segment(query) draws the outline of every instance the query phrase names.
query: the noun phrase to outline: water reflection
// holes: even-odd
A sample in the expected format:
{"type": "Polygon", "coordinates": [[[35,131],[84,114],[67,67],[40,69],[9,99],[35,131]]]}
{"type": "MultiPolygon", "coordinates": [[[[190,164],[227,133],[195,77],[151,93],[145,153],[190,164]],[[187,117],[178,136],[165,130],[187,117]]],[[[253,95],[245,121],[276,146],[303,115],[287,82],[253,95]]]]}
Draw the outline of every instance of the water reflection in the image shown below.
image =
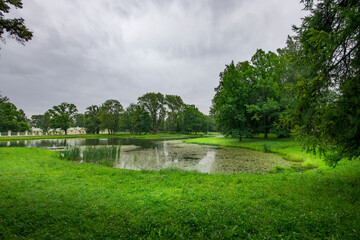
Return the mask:
{"type": "Polygon", "coordinates": [[[159,170],[169,168],[174,168],[211,174],[216,173],[230,174],[237,173],[266,173],[275,166],[290,167],[290,164],[279,156],[273,154],[237,148],[217,148],[210,146],[191,144],[187,144],[180,141],[158,141],[138,139],[113,138],[107,139],[52,139],[34,140],[11,142],[1,142],[0,146],[4,147],[8,146],[12,147],[17,146],[22,147],[45,148],[54,150],[58,150],[65,147],[80,146],[121,145],[121,149],[120,154],[114,164],[115,168],[138,170],[159,170]]]}

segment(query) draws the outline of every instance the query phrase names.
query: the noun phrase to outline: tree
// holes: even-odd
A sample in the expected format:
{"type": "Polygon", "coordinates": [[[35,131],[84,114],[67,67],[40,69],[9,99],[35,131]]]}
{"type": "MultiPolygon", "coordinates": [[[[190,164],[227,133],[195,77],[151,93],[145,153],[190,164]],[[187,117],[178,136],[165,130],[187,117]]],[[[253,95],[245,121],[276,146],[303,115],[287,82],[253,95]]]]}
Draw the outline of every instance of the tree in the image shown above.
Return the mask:
{"type": "Polygon", "coordinates": [[[175,123],[175,117],[177,112],[179,112],[184,105],[184,103],[180,96],[174,95],[166,95],[164,101],[165,99],[165,104],[167,105],[170,110],[169,123],[169,130],[170,134],[173,132],[175,123]]]}
{"type": "Polygon", "coordinates": [[[216,122],[215,117],[211,115],[206,117],[208,118],[208,123],[209,124],[208,128],[208,132],[216,132],[218,128],[216,122]]]}
{"type": "Polygon", "coordinates": [[[130,104],[128,108],[126,110],[123,115],[123,120],[124,128],[125,128],[131,132],[129,133],[136,134],[146,133],[150,132],[151,128],[151,119],[149,113],[143,108],[145,107],[135,104],[130,104]]]}
{"type": "Polygon", "coordinates": [[[336,154],[327,155],[327,159],[331,164],[335,164],[342,158],[355,158],[360,156],[360,34],[360,1],[350,0],[321,0],[315,5],[312,0],[303,1],[310,13],[303,21],[301,27],[294,27],[297,34],[294,39],[299,46],[299,54],[302,61],[306,63],[306,71],[302,68],[301,74],[298,78],[294,91],[296,95],[296,101],[286,120],[294,129],[298,140],[309,150],[314,152],[318,151],[325,153],[330,150],[336,154]]]}
{"type": "Polygon", "coordinates": [[[0,93],[0,106],[3,102],[4,103],[8,102],[9,98],[5,96],[3,98],[1,94],[0,93]]]}
{"type": "MultiPolygon", "coordinates": [[[[214,98],[211,112],[215,117],[221,131],[226,135],[230,135],[236,137],[240,140],[244,137],[250,137],[256,133],[263,132],[266,139],[270,130],[276,131],[276,124],[279,120],[280,115],[285,111],[287,105],[286,84],[288,83],[287,76],[287,62],[285,57],[271,52],[267,53],[260,49],[252,57],[251,62],[247,61],[238,63],[236,67],[232,61],[220,75],[220,81],[219,86],[215,89],[216,93],[214,98]]],[[[283,128],[281,134],[286,135],[283,128]]]]}
{"type": "Polygon", "coordinates": [[[194,105],[185,105],[184,112],[184,122],[185,132],[189,133],[196,132],[194,133],[202,132],[206,133],[208,128],[208,124],[206,116],[199,111],[194,105]]]}
{"type": "Polygon", "coordinates": [[[24,19],[21,18],[7,19],[4,18],[4,14],[9,13],[10,9],[11,9],[11,5],[15,7],[16,8],[21,8],[23,7],[22,2],[21,0],[0,0],[0,41],[5,42],[4,34],[6,32],[10,34],[10,36],[20,43],[23,44],[28,41],[31,40],[32,36],[33,36],[31,30],[30,32],[24,24],[24,19]]]}
{"type": "Polygon", "coordinates": [[[252,103],[246,104],[247,112],[251,115],[251,119],[256,121],[257,128],[256,132],[264,132],[264,138],[267,138],[270,129],[274,129],[274,123],[278,121],[280,115],[285,109],[282,99],[284,92],[283,84],[286,82],[285,76],[286,64],[284,57],[271,52],[265,53],[263,50],[259,49],[252,58],[251,62],[253,67],[253,75],[251,85],[251,99],[252,103]]]}
{"type": "Polygon", "coordinates": [[[100,117],[101,123],[101,127],[108,130],[110,134],[114,134],[115,132],[119,127],[121,113],[123,112],[123,107],[118,100],[115,100],[111,99],[106,101],[102,104],[101,109],[100,117]]]}
{"type": "Polygon", "coordinates": [[[42,129],[44,132],[48,132],[48,131],[50,127],[50,114],[51,113],[47,112],[42,115],[32,115],[31,120],[31,125],[38,128],[42,129]]]}
{"type": "Polygon", "coordinates": [[[74,127],[85,127],[85,114],[78,113],[74,115],[74,127]]]}
{"type": "Polygon", "coordinates": [[[53,106],[53,108],[48,110],[48,111],[50,115],[50,126],[53,128],[59,128],[65,131],[65,135],[67,135],[67,129],[71,126],[74,121],[74,116],[77,111],[77,109],[75,105],[64,102],[57,106],[53,106]]]}
{"type": "Polygon", "coordinates": [[[153,135],[154,134],[156,134],[157,130],[159,117],[160,111],[164,106],[164,96],[160,93],[154,93],[150,92],[152,93],[147,93],[142,96],[138,98],[139,105],[143,106],[149,113],[152,120],[153,135]]]}
{"type": "Polygon", "coordinates": [[[251,120],[251,116],[247,111],[246,104],[252,104],[251,97],[251,80],[253,77],[253,68],[248,61],[238,63],[236,67],[233,61],[230,65],[226,65],[225,71],[220,73],[220,79],[219,86],[215,89],[216,93],[213,99],[213,104],[210,112],[214,115],[220,131],[227,136],[230,135],[237,138],[241,141],[243,137],[250,137],[254,132],[252,125],[253,120],[251,120]]]}
{"type": "Polygon", "coordinates": [[[0,104],[0,132],[4,132],[9,130],[12,131],[17,132],[21,132],[29,130],[29,126],[24,112],[22,109],[18,110],[16,106],[12,103],[8,102],[4,102],[0,104]]]}
{"type": "Polygon", "coordinates": [[[100,107],[96,105],[92,105],[86,108],[84,125],[86,130],[88,133],[99,134],[100,130],[101,121],[100,119],[101,107],[100,107]]]}

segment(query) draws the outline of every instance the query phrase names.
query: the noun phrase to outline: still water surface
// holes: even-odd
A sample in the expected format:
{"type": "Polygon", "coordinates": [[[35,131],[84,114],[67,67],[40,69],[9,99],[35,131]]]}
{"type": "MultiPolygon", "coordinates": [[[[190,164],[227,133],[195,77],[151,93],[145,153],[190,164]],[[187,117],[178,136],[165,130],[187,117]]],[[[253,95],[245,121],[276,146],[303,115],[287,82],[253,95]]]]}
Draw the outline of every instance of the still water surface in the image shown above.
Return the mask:
{"type": "Polygon", "coordinates": [[[11,142],[0,142],[0,147],[4,147],[8,146],[15,147],[22,147],[45,148],[53,150],[59,150],[65,147],[78,146],[82,147],[87,146],[114,145],[121,145],[121,150],[120,155],[113,164],[115,168],[138,170],[159,170],[169,168],[176,168],[184,170],[213,174],[218,173],[226,174],[241,173],[266,173],[275,166],[290,167],[290,163],[279,156],[274,154],[239,148],[219,147],[183,143],[181,140],[161,141],[139,139],[119,138],[111,138],[107,139],[56,139],[34,140],[11,142]]]}

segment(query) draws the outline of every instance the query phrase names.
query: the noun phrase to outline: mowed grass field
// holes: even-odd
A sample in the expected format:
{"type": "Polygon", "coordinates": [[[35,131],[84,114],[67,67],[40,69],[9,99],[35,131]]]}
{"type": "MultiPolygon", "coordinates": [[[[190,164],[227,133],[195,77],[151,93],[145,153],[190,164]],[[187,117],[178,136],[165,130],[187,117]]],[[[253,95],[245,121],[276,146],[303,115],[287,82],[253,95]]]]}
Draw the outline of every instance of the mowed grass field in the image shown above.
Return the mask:
{"type": "MultiPolygon", "coordinates": [[[[213,175],[175,170],[153,171],[136,171],[117,169],[91,164],[82,164],[60,159],[58,153],[42,149],[16,148],[0,148],[0,239],[199,239],[360,239],[360,161],[343,161],[335,168],[326,167],[316,156],[310,156],[309,164],[319,164],[318,168],[297,172],[285,172],[264,175],[260,174],[213,175]]],[[[289,158],[307,157],[306,153],[295,150],[300,147],[291,140],[274,139],[270,140],[252,139],[239,144],[235,139],[232,145],[262,149],[265,140],[272,151],[285,151],[289,158]]],[[[218,138],[208,138],[208,144],[231,145],[232,139],[218,138]]],[[[188,140],[205,143],[203,139],[188,140]]]]}

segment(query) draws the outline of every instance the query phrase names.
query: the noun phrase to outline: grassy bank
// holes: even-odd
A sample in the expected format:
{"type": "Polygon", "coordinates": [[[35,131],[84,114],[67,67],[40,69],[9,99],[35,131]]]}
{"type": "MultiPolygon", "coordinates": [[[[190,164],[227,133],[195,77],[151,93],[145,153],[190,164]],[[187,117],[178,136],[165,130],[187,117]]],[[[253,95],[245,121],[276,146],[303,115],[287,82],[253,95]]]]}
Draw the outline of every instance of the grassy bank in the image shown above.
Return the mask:
{"type": "Polygon", "coordinates": [[[128,133],[119,133],[117,134],[94,134],[72,135],[64,135],[42,136],[22,136],[16,137],[18,136],[10,137],[0,137],[0,142],[16,141],[25,140],[48,139],[59,139],[82,138],[117,138],[121,137],[126,138],[149,139],[157,139],[161,140],[176,139],[194,138],[198,137],[202,137],[205,135],[203,134],[170,134],[166,133],[150,134],[137,135],[128,133]]]}
{"type": "Polygon", "coordinates": [[[342,163],[335,169],[317,169],[304,172],[263,175],[211,175],[171,170],[157,172],[114,169],[96,165],[79,163],[60,160],[57,153],[42,149],[10,148],[0,148],[0,239],[109,239],[232,239],[236,238],[265,239],[358,239],[360,230],[360,162],[342,163]]]}
{"type": "Polygon", "coordinates": [[[218,146],[239,147],[247,148],[255,150],[275,153],[279,154],[290,161],[294,164],[298,164],[305,168],[309,169],[314,168],[330,168],[325,165],[324,160],[318,155],[314,155],[303,150],[301,146],[291,138],[273,138],[265,139],[261,138],[245,139],[242,142],[235,138],[215,137],[209,137],[207,138],[203,138],[189,139],[185,141],[188,143],[192,143],[218,146]]]}

